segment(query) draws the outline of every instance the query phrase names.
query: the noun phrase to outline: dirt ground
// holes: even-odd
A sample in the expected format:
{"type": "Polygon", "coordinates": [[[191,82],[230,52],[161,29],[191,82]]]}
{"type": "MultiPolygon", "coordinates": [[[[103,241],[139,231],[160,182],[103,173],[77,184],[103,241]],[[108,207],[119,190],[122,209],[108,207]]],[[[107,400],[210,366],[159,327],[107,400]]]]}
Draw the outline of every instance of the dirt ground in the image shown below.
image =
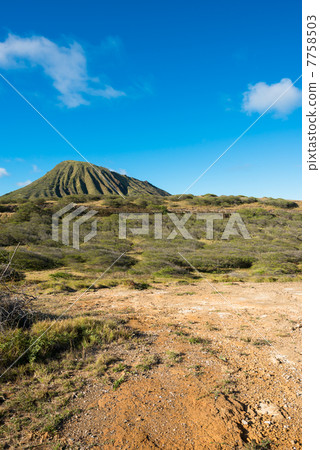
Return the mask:
{"type": "MultiPolygon", "coordinates": [[[[142,291],[120,287],[88,293],[73,307],[85,313],[96,311],[103,315],[112,313],[126,317],[129,325],[139,332],[142,340],[122,348],[115,347],[108,350],[122,364],[124,369],[113,375],[121,380],[117,389],[99,378],[85,387],[82,393],[74,398],[74,405],[80,412],[67,421],[56,439],[64,448],[145,449],[300,449],[301,443],[301,283],[251,283],[215,284],[218,291],[204,280],[199,283],[184,285],[161,285],[142,291]]],[[[72,295],[67,298],[70,305],[77,297],[72,295]]]]}

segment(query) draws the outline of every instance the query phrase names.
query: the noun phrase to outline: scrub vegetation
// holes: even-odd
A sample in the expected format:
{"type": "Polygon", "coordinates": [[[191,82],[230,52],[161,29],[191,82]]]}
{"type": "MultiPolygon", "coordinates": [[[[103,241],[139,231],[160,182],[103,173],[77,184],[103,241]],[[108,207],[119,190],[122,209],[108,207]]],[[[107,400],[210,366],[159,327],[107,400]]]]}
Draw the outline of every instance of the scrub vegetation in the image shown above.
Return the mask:
{"type": "MultiPolygon", "coordinates": [[[[16,279],[22,278],[20,282],[36,285],[38,290],[49,292],[71,292],[81,289],[110,266],[112,266],[96,283],[95,288],[112,286],[125,283],[140,289],[147,288],[149,284],[166,279],[183,280],[197,280],[202,273],[216,281],[287,281],[300,279],[301,271],[301,206],[296,202],[280,199],[258,198],[241,196],[217,196],[210,194],[198,197],[190,195],[164,197],[146,195],[123,198],[119,196],[96,196],[94,200],[85,196],[69,196],[49,201],[42,199],[32,201],[22,200],[16,203],[2,203],[0,217],[0,264],[6,264],[18,243],[19,245],[10,269],[16,271],[16,279]],[[78,250],[51,239],[51,215],[72,201],[97,211],[98,230],[96,236],[87,243],[82,243],[78,250]],[[128,230],[126,239],[119,239],[119,216],[121,212],[149,213],[149,235],[134,235],[128,230]],[[232,212],[240,213],[252,239],[245,239],[241,236],[230,236],[228,240],[220,239],[232,212]],[[184,239],[178,231],[174,239],[167,239],[175,227],[168,214],[173,212],[180,218],[185,211],[192,213],[185,226],[193,239],[184,239]],[[206,240],[205,220],[196,219],[199,212],[221,212],[224,218],[213,221],[213,240],[206,240]],[[162,213],[163,239],[154,239],[154,213],[162,213]],[[122,257],[113,265],[112,263],[123,253],[122,257]],[[186,262],[179,253],[186,257],[186,262]]],[[[90,231],[90,223],[82,225],[81,238],[90,231]]],[[[128,228],[141,227],[141,220],[128,222],[128,228]]]]}

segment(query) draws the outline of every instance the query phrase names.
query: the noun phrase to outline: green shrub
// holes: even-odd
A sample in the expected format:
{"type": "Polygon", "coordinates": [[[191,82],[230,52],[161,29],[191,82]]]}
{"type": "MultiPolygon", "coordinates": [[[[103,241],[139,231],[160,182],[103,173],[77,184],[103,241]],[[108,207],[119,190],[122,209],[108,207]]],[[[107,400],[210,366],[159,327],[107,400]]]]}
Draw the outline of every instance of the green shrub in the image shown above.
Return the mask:
{"type": "Polygon", "coordinates": [[[55,273],[49,275],[51,278],[56,279],[71,279],[75,277],[71,274],[66,272],[55,272],[55,273]]]}
{"type": "Polygon", "coordinates": [[[145,290],[150,288],[151,287],[148,283],[142,282],[136,282],[133,280],[126,280],[124,284],[130,288],[130,289],[141,290],[145,290]]]}
{"type": "Polygon", "coordinates": [[[240,195],[236,196],[232,195],[227,196],[225,195],[218,196],[211,194],[207,194],[203,196],[193,197],[192,202],[193,204],[201,206],[213,206],[224,207],[235,206],[243,204],[249,204],[258,201],[258,199],[254,197],[248,197],[240,195]]]}
{"type": "Polygon", "coordinates": [[[17,245],[19,242],[20,245],[33,244],[46,241],[51,237],[51,230],[49,226],[39,221],[37,224],[34,220],[30,220],[30,222],[16,223],[11,223],[1,224],[0,243],[1,246],[10,246],[17,245]]]}
{"type": "MultiPolygon", "coordinates": [[[[38,253],[22,249],[19,249],[16,253],[13,260],[12,265],[15,269],[26,270],[45,270],[54,268],[60,265],[59,261],[55,260],[52,258],[42,255],[38,253]]],[[[6,263],[9,259],[9,253],[0,252],[0,263],[6,263]]]]}
{"type": "Polygon", "coordinates": [[[111,197],[106,197],[104,201],[105,205],[112,208],[118,208],[122,207],[126,204],[127,200],[122,198],[119,196],[109,196],[111,197]]]}
{"type": "Polygon", "coordinates": [[[110,271],[119,270],[126,271],[135,264],[136,260],[130,256],[126,254],[120,257],[123,252],[121,248],[121,242],[120,245],[120,250],[116,249],[106,248],[98,246],[93,246],[83,247],[81,254],[82,260],[88,263],[91,268],[101,270],[106,270],[110,265],[110,271]]]}
{"type": "Polygon", "coordinates": [[[172,196],[171,198],[176,201],[177,200],[183,201],[184,200],[189,200],[194,198],[194,195],[190,194],[182,194],[181,196],[177,195],[178,196],[172,196]]]}
{"type": "Polygon", "coordinates": [[[99,320],[86,317],[81,317],[72,319],[65,319],[54,322],[47,320],[36,322],[29,330],[15,329],[8,330],[6,334],[0,334],[0,349],[1,353],[0,366],[1,370],[7,368],[20,356],[28,349],[29,349],[16,364],[30,363],[38,361],[43,361],[49,358],[56,358],[62,353],[68,350],[79,350],[84,348],[93,347],[97,345],[108,344],[116,340],[125,340],[130,338],[131,332],[122,325],[114,321],[99,320]]]}
{"type": "Polygon", "coordinates": [[[297,208],[299,205],[295,202],[292,201],[279,198],[277,199],[269,198],[263,201],[263,203],[267,205],[275,206],[276,207],[288,209],[297,208]]]}
{"type": "Polygon", "coordinates": [[[45,209],[45,201],[43,200],[36,200],[34,201],[29,201],[19,206],[18,210],[17,210],[13,216],[12,220],[13,222],[17,222],[19,223],[29,221],[33,215],[41,215],[42,219],[44,215],[48,214],[45,209]]]}
{"type": "Polygon", "coordinates": [[[222,272],[226,270],[233,269],[243,269],[251,267],[255,259],[251,257],[241,256],[216,256],[206,252],[198,255],[196,254],[188,255],[188,260],[195,268],[201,272],[208,272],[217,273],[222,272]]]}

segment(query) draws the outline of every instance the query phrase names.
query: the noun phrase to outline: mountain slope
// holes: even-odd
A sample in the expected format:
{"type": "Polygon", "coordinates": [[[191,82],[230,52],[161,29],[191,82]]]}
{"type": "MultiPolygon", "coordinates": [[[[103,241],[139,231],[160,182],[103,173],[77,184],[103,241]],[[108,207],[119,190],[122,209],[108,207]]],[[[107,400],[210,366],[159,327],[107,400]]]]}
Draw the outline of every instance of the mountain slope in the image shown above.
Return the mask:
{"type": "Polygon", "coordinates": [[[164,196],[169,195],[166,191],[160,189],[147,182],[113,172],[103,167],[92,165],[86,162],[74,161],[63,161],[56,166],[42,177],[28,185],[22,188],[4,195],[0,199],[15,200],[21,198],[30,199],[39,198],[60,197],[77,194],[108,195],[114,195],[119,194],[128,195],[136,193],[139,194],[147,194],[164,196]]]}

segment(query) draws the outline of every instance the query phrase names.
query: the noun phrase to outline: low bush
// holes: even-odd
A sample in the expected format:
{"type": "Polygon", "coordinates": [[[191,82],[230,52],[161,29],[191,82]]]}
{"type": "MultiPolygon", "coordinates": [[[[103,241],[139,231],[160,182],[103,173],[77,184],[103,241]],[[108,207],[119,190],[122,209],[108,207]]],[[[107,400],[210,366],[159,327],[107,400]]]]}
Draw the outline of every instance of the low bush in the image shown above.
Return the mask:
{"type": "Polygon", "coordinates": [[[32,219],[30,222],[18,223],[6,223],[1,226],[0,245],[5,247],[20,244],[20,245],[33,244],[48,240],[51,236],[51,230],[49,226],[40,222],[36,223],[32,219]]]}
{"type": "Polygon", "coordinates": [[[6,334],[0,334],[0,349],[1,351],[0,364],[1,371],[10,366],[19,356],[24,355],[17,363],[18,365],[40,361],[44,361],[49,358],[57,358],[59,355],[68,350],[79,350],[109,343],[116,341],[129,339],[131,335],[131,331],[118,322],[101,320],[85,317],[74,318],[65,319],[54,322],[47,320],[40,321],[35,323],[27,330],[23,330],[19,328],[14,328],[7,330],[6,334]]]}
{"type": "Polygon", "coordinates": [[[196,205],[203,206],[213,206],[224,207],[235,206],[245,204],[250,204],[258,201],[258,199],[254,197],[248,197],[240,195],[236,196],[232,195],[226,196],[227,195],[216,196],[212,194],[207,194],[203,196],[194,197],[191,202],[196,205]]]}
{"type": "MultiPolygon", "coordinates": [[[[24,249],[19,249],[16,253],[12,265],[14,268],[27,271],[29,270],[34,271],[52,269],[57,267],[61,264],[58,260],[42,255],[38,253],[29,251],[24,249]]],[[[3,254],[0,254],[0,262],[6,262],[7,258],[5,259],[3,254]]]]}
{"type": "Polygon", "coordinates": [[[0,331],[3,333],[7,333],[9,328],[14,328],[29,327],[35,318],[36,314],[31,307],[30,303],[32,298],[23,294],[19,293],[14,293],[9,291],[5,292],[0,292],[0,331]]]}
{"type": "Polygon", "coordinates": [[[263,203],[267,205],[269,205],[281,208],[289,209],[296,208],[299,206],[296,202],[279,198],[277,199],[270,198],[263,200],[263,203]]]}
{"type": "Polygon", "coordinates": [[[62,280],[73,279],[74,277],[74,275],[70,273],[64,272],[56,272],[54,273],[49,275],[51,278],[56,279],[64,279],[62,280]]]}
{"type": "Polygon", "coordinates": [[[130,256],[126,254],[121,255],[122,251],[120,254],[121,249],[118,251],[113,250],[110,248],[106,248],[99,246],[96,247],[90,246],[83,248],[83,252],[81,254],[82,260],[89,264],[92,269],[106,270],[110,265],[110,271],[119,270],[126,271],[135,264],[136,260],[130,256]]]}
{"type": "Polygon", "coordinates": [[[13,216],[11,220],[14,222],[19,222],[17,223],[25,222],[30,220],[32,216],[36,215],[40,215],[43,221],[44,216],[49,216],[49,211],[46,210],[45,205],[45,201],[43,200],[36,200],[34,201],[29,201],[20,205],[18,209],[13,216]]]}
{"type": "Polygon", "coordinates": [[[140,290],[145,290],[150,288],[151,287],[150,284],[143,282],[136,282],[133,280],[127,280],[123,283],[131,289],[140,290]]]}
{"type": "Polygon", "coordinates": [[[25,279],[25,274],[22,272],[17,270],[10,266],[8,267],[6,266],[8,265],[0,263],[0,276],[3,281],[20,281],[24,279],[25,279]]]}
{"type": "Polygon", "coordinates": [[[255,260],[255,259],[251,257],[241,256],[216,256],[208,252],[198,254],[188,255],[188,260],[195,268],[201,272],[208,272],[215,273],[224,272],[233,269],[241,269],[250,268],[255,260]]]}

